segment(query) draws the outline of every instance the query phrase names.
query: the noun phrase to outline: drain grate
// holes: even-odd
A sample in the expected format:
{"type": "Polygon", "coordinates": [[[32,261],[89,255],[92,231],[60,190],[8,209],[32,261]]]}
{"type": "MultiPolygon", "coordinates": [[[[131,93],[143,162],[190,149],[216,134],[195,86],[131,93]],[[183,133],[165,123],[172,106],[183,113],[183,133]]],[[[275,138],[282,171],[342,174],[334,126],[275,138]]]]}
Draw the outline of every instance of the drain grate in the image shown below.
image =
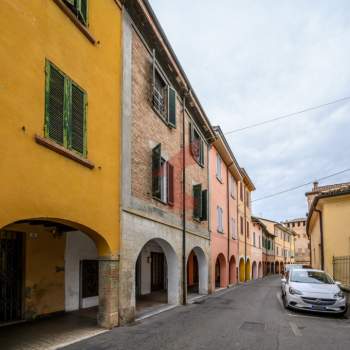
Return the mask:
{"type": "Polygon", "coordinates": [[[245,322],[241,325],[240,329],[242,330],[249,331],[264,331],[265,327],[265,325],[264,323],[256,322],[245,322]]]}

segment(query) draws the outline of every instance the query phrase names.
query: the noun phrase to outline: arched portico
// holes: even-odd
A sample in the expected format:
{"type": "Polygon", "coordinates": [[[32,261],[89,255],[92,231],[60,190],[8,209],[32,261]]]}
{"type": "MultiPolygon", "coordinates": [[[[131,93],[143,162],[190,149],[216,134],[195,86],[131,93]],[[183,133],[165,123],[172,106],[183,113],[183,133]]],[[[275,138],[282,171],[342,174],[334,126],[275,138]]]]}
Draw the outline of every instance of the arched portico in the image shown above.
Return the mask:
{"type": "Polygon", "coordinates": [[[245,280],[245,264],[243,256],[240,260],[239,265],[239,280],[240,282],[244,282],[245,280]]]}
{"type": "Polygon", "coordinates": [[[204,295],[208,293],[208,274],[209,272],[208,267],[208,263],[206,255],[201,247],[197,246],[190,251],[187,260],[187,294],[202,294],[204,295]]]}
{"type": "Polygon", "coordinates": [[[263,277],[263,273],[262,264],[263,263],[259,262],[258,267],[258,277],[261,278],[263,277]]]}
{"type": "Polygon", "coordinates": [[[251,280],[251,265],[250,260],[248,257],[247,260],[245,264],[245,280],[247,281],[251,280]]]}
{"type": "Polygon", "coordinates": [[[236,284],[237,282],[237,274],[236,263],[235,256],[232,255],[229,264],[229,284],[236,284]]]}
{"type": "Polygon", "coordinates": [[[179,272],[177,256],[172,246],[166,241],[160,238],[156,238],[148,241],[142,248],[137,258],[135,265],[135,297],[136,311],[141,312],[145,307],[150,305],[159,306],[159,304],[176,304],[179,302],[178,295],[178,290],[179,272]]]}
{"type": "Polygon", "coordinates": [[[1,265],[1,276],[6,276],[6,280],[1,280],[0,286],[2,295],[7,295],[10,299],[4,298],[0,301],[6,303],[8,312],[0,312],[0,322],[9,322],[32,319],[60,311],[69,311],[98,305],[98,324],[109,328],[118,324],[118,261],[110,256],[111,250],[108,242],[102,235],[82,224],[63,219],[38,217],[21,219],[0,228],[0,257],[5,263],[1,265]]]}
{"type": "Polygon", "coordinates": [[[252,279],[254,280],[258,278],[258,274],[257,265],[255,261],[254,261],[252,265],[252,279]]]}
{"type": "Polygon", "coordinates": [[[226,264],[226,260],[223,254],[221,253],[217,256],[215,266],[215,288],[223,288],[227,286],[227,279],[226,264]]]}

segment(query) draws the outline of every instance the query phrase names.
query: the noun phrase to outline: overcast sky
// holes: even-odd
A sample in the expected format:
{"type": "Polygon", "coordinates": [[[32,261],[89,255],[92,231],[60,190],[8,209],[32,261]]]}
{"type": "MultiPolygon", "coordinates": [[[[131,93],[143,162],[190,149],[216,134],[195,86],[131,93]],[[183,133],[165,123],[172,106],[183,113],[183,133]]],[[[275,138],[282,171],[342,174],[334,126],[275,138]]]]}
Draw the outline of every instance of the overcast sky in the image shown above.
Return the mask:
{"type": "MultiPolygon", "coordinates": [[[[350,95],[350,0],[240,0],[221,0],[217,1],[201,0],[149,0],[203,106],[213,125],[220,125],[225,132],[341,98],[350,95]]],[[[226,136],[241,166],[246,168],[257,189],[253,195],[255,199],[296,186],[350,167],[350,100],[282,121],[226,136]]],[[[304,216],[307,210],[304,193],[312,187],[308,186],[299,190],[253,203],[254,214],[277,220],[281,220],[304,216]]],[[[322,184],[350,181],[350,172],[320,182],[322,184]]]]}

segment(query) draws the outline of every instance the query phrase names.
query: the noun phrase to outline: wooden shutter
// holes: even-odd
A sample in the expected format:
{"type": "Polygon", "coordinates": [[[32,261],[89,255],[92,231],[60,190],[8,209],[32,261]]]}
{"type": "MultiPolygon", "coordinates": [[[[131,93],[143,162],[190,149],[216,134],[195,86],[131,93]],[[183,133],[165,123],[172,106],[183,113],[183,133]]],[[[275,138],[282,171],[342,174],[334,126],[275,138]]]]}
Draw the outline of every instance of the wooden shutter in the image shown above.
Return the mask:
{"type": "Polygon", "coordinates": [[[86,25],[87,23],[87,1],[89,0],[76,0],[76,8],[79,19],[86,25]]]}
{"type": "Polygon", "coordinates": [[[168,86],[168,110],[167,108],[168,116],[168,123],[171,127],[176,128],[176,91],[172,87],[168,86]]]}
{"type": "Polygon", "coordinates": [[[208,219],[208,192],[207,190],[203,190],[202,193],[202,208],[201,221],[207,221],[208,219]]]}
{"type": "Polygon", "coordinates": [[[71,106],[70,129],[70,140],[71,148],[76,151],[83,155],[85,154],[85,97],[85,93],[78,87],[74,84],[72,84],[71,97],[71,106]]]}
{"type": "Polygon", "coordinates": [[[161,175],[161,144],[158,144],[157,146],[153,148],[152,153],[152,195],[157,198],[160,199],[162,198],[161,187],[161,180],[162,182],[161,175]]]}
{"type": "Polygon", "coordinates": [[[167,163],[167,186],[168,194],[167,198],[169,206],[170,205],[174,205],[174,169],[173,165],[168,162],[167,163]]]}
{"type": "Polygon", "coordinates": [[[199,146],[199,164],[203,166],[204,164],[204,143],[202,139],[200,139],[199,146]]]}
{"type": "Polygon", "coordinates": [[[193,216],[194,218],[199,220],[201,219],[202,209],[202,193],[201,184],[197,185],[194,185],[193,188],[193,216]]]}
{"type": "Polygon", "coordinates": [[[194,139],[194,129],[192,123],[189,123],[189,131],[190,147],[190,154],[191,152],[192,156],[195,156],[194,147],[194,143],[193,145],[194,139]]]}
{"type": "Polygon", "coordinates": [[[47,66],[47,72],[48,76],[46,90],[46,136],[52,139],[58,143],[62,145],[64,144],[64,108],[65,86],[65,79],[63,75],[56,69],[52,65],[48,63],[47,66]]]}

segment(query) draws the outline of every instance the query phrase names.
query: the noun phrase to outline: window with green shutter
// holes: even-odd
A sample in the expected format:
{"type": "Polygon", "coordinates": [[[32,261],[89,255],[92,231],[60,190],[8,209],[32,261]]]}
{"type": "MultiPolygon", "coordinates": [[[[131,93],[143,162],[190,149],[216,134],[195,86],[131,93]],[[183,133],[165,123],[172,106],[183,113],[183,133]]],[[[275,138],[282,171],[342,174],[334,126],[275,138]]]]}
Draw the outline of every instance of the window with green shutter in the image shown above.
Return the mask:
{"type": "Polygon", "coordinates": [[[45,136],[68,149],[78,153],[86,158],[87,153],[86,140],[86,115],[87,97],[85,91],[81,89],[78,85],[51,63],[46,61],[46,100],[45,123],[45,136]]]}
{"type": "Polygon", "coordinates": [[[193,217],[195,220],[202,221],[207,221],[208,219],[208,191],[206,190],[202,190],[202,184],[198,184],[193,186],[193,217]]]}
{"type": "Polygon", "coordinates": [[[69,8],[74,14],[82,24],[87,25],[88,23],[87,19],[88,5],[88,0],[63,0],[69,8]]]}
{"type": "Polygon", "coordinates": [[[176,128],[176,100],[177,96],[176,91],[169,83],[165,76],[162,72],[157,63],[155,56],[155,51],[153,51],[152,74],[152,105],[154,110],[168,126],[172,128],[176,128]]]}

